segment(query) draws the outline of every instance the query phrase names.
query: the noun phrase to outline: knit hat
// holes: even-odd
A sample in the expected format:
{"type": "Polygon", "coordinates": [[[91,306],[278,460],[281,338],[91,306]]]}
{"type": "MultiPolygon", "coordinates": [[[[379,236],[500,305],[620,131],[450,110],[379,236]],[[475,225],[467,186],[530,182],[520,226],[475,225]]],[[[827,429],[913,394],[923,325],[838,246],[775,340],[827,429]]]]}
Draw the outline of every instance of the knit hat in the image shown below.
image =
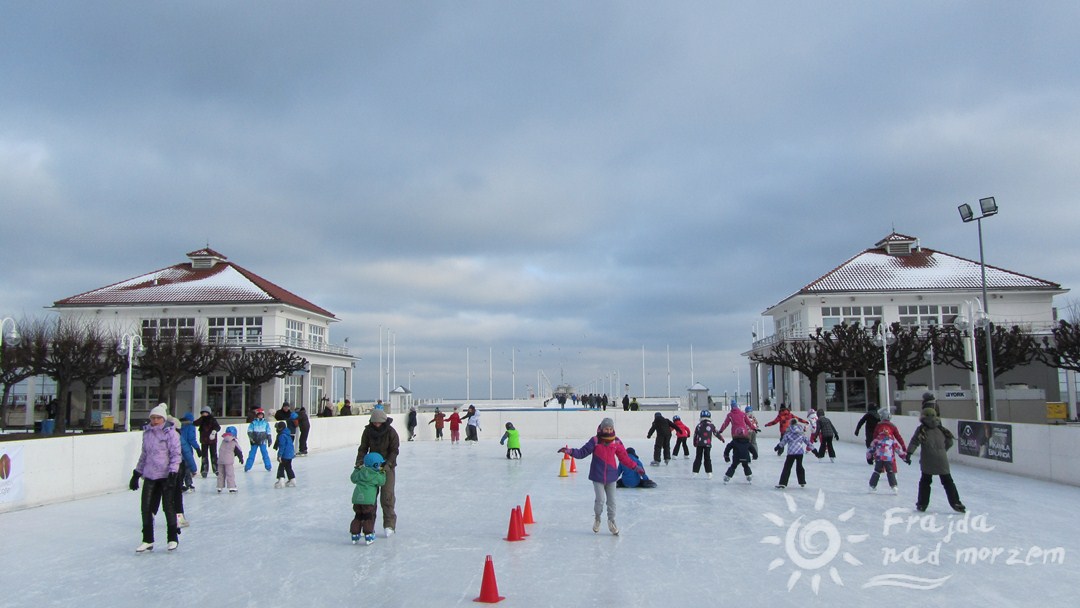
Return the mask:
{"type": "Polygon", "coordinates": [[[376,409],[371,412],[369,421],[372,423],[384,423],[387,421],[388,417],[384,409],[376,409]]]}
{"type": "Polygon", "coordinates": [[[636,452],[634,448],[629,446],[626,450],[628,454],[632,456],[636,456],[636,452]]]}
{"type": "Polygon", "coordinates": [[[891,418],[891,413],[889,408],[884,407],[879,410],[878,415],[880,420],[885,421],[889,421],[891,418]]]}
{"type": "Polygon", "coordinates": [[[149,416],[158,416],[164,418],[168,416],[167,409],[167,405],[164,403],[160,403],[150,411],[149,416]]]}
{"type": "Polygon", "coordinates": [[[932,402],[936,402],[936,397],[933,392],[927,392],[923,393],[922,398],[922,402],[925,403],[932,402]]]}
{"type": "Polygon", "coordinates": [[[597,428],[597,438],[605,442],[610,442],[615,439],[616,436],[614,430],[614,421],[610,418],[604,418],[597,428]],[[603,429],[610,429],[610,431],[606,431],[603,429]]]}
{"type": "Polygon", "coordinates": [[[200,413],[204,413],[209,414],[211,413],[211,410],[207,407],[203,407],[200,413]]]}

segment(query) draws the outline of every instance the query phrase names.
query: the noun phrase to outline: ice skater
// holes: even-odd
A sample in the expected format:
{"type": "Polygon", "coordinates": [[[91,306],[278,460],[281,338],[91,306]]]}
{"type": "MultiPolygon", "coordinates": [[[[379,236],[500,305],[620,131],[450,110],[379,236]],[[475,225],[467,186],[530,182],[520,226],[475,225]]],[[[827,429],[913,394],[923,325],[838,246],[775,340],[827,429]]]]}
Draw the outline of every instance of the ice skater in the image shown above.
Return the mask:
{"type": "Polygon", "coordinates": [[[917,511],[923,512],[928,508],[933,476],[937,475],[945,491],[950,506],[956,511],[962,513],[966,512],[966,508],[961,501],[956,487],[951,475],[947,452],[953,446],[955,439],[952,433],[941,425],[938,413],[933,407],[927,407],[922,410],[919,426],[910,440],[908,452],[905,462],[910,463],[912,455],[921,447],[920,462],[921,475],[916,506],[917,511]]]}
{"type": "Polygon", "coordinates": [[[790,426],[775,449],[778,455],[782,454],[786,447],[788,454],[784,464],[779,482],[775,487],[779,489],[785,489],[788,483],[792,467],[794,465],[798,482],[801,487],[805,487],[806,483],[805,471],[803,465],[803,455],[811,446],[809,438],[805,434],[804,429],[799,422],[794,422],[790,426]]]}
{"type": "MultiPolygon", "coordinates": [[[[824,409],[819,409],[818,413],[816,439],[820,440],[820,446],[814,453],[818,459],[822,459],[827,452],[831,462],[835,462],[835,451],[833,445],[833,441],[839,436],[832,422],[826,415],[824,409]]],[[[816,437],[812,436],[810,441],[813,443],[816,437]]]]}
{"type": "Polygon", "coordinates": [[[395,485],[397,461],[400,450],[400,437],[392,426],[393,421],[383,409],[376,409],[371,412],[368,425],[364,427],[354,466],[359,467],[364,465],[366,455],[377,452],[383,459],[382,470],[385,474],[385,481],[379,494],[385,536],[388,538],[394,534],[397,524],[395,505],[396,501],[395,485]]]}
{"type": "Polygon", "coordinates": [[[235,478],[235,469],[231,458],[235,457],[242,466],[244,462],[243,453],[237,442],[237,430],[235,426],[228,426],[222,435],[217,458],[217,492],[221,493],[226,488],[230,494],[238,491],[235,478]]]}
{"type": "Polygon", "coordinates": [[[677,457],[681,448],[684,455],[684,459],[689,459],[689,450],[687,445],[691,432],[689,428],[681,420],[680,415],[673,415],[672,422],[676,428],[675,432],[676,436],[676,442],[672,453],[673,457],[677,457]]]}
{"type": "Polygon", "coordinates": [[[752,471],[750,467],[750,461],[758,459],[758,454],[755,447],[751,443],[748,437],[736,437],[725,447],[724,454],[724,458],[725,462],[730,462],[730,465],[726,472],[723,480],[725,484],[729,482],[733,476],[738,466],[741,464],[748,484],[752,482],[752,471]]]}
{"type": "Polygon", "coordinates": [[[350,525],[351,540],[353,544],[357,544],[362,534],[368,546],[375,541],[374,527],[377,514],[377,499],[379,490],[386,482],[386,474],[383,468],[385,462],[381,454],[374,452],[370,452],[364,456],[362,465],[355,467],[351,475],[351,482],[355,485],[352,498],[354,517],[350,525]]]}
{"type": "Polygon", "coordinates": [[[278,421],[275,425],[277,436],[273,447],[277,452],[277,459],[279,464],[277,474],[277,479],[274,487],[279,489],[283,487],[295,487],[296,485],[292,462],[295,457],[295,448],[292,434],[286,422],[278,421]]]}
{"type": "Polygon", "coordinates": [[[460,431],[461,417],[458,411],[458,407],[455,406],[450,416],[448,416],[447,420],[449,427],[452,445],[460,442],[460,431]]]}
{"type": "Polygon", "coordinates": [[[620,462],[618,467],[619,471],[619,478],[616,483],[616,487],[621,488],[655,488],[657,484],[653,481],[644,473],[639,475],[637,471],[640,470],[644,471],[643,464],[637,455],[635,449],[631,447],[626,448],[627,453],[637,466],[631,468],[620,462]]]}
{"type": "Polygon", "coordinates": [[[506,458],[511,460],[512,454],[516,455],[517,459],[521,459],[520,440],[520,435],[518,431],[510,421],[505,424],[505,430],[504,434],[500,440],[500,445],[507,445],[506,458]]]}
{"type": "Polygon", "coordinates": [[[470,404],[463,419],[466,424],[466,442],[472,442],[474,445],[478,440],[478,432],[481,430],[480,425],[480,416],[475,406],[470,404]]]}
{"type": "Polygon", "coordinates": [[[267,447],[271,437],[271,428],[269,424],[265,419],[265,413],[262,408],[255,409],[255,417],[249,425],[248,430],[248,436],[250,443],[250,450],[244,468],[245,472],[250,471],[254,464],[257,450],[261,454],[266,471],[271,471],[271,463],[268,452],[267,447]]]}
{"type": "Polygon", "coordinates": [[[711,412],[707,410],[701,410],[699,422],[695,429],[694,436],[695,456],[692,467],[692,475],[697,477],[703,462],[708,479],[712,478],[711,450],[713,436],[723,443],[724,439],[711,421],[711,412]]]}
{"type": "Polygon", "coordinates": [[[876,436],[866,454],[867,464],[874,464],[874,471],[869,479],[870,492],[876,492],[878,483],[882,473],[886,474],[888,482],[893,494],[898,494],[898,489],[895,468],[896,460],[905,458],[906,454],[903,448],[886,429],[879,428],[876,436]]]}
{"type": "Polygon", "coordinates": [[[618,535],[619,531],[616,522],[616,508],[615,489],[619,474],[618,466],[620,462],[627,467],[633,467],[638,475],[645,475],[644,469],[629,456],[623,444],[615,434],[614,423],[611,418],[604,418],[598,427],[596,435],[592,437],[580,448],[560,448],[557,452],[567,454],[574,458],[580,459],[592,455],[589,478],[593,482],[594,492],[594,521],[592,529],[594,533],[598,533],[601,525],[601,518],[606,503],[608,527],[611,534],[618,535]]]}
{"type": "Polygon", "coordinates": [[[445,424],[446,415],[441,412],[438,407],[436,407],[433,419],[428,424],[435,424],[436,441],[441,441],[443,438],[443,431],[445,424]]]}
{"type": "Polygon", "coordinates": [[[182,473],[182,486],[180,491],[195,491],[193,480],[194,476],[199,470],[194,455],[202,452],[198,442],[197,433],[193,415],[189,412],[181,416],[179,429],[182,460],[184,465],[182,473]]]}
{"type": "Polygon", "coordinates": [[[165,404],[160,404],[151,410],[148,423],[143,429],[141,452],[129,483],[130,490],[135,491],[139,490],[139,478],[143,479],[141,499],[142,529],[142,542],[135,548],[138,554],[154,549],[154,517],[160,507],[164,510],[167,529],[168,550],[175,550],[178,545],[178,529],[171,495],[178,484],[178,474],[181,460],[179,436],[166,421],[167,409],[165,404]]]}
{"type": "Polygon", "coordinates": [[[654,466],[659,466],[662,454],[664,465],[670,464],[671,455],[670,442],[672,432],[678,430],[672,421],[664,417],[661,412],[655,412],[654,419],[652,425],[647,434],[647,438],[651,438],[656,434],[653,453],[653,459],[650,464],[654,466]]]}

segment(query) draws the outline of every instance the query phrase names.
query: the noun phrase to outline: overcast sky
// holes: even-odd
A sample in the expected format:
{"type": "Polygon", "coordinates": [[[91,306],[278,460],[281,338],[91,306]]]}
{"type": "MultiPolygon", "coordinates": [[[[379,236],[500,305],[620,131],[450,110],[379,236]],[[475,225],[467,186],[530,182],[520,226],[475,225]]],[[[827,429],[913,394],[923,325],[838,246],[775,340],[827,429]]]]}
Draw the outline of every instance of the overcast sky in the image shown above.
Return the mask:
{"type": "Polygon", "coordinates": [[[517,394],[536,384],[537,370],[580,387],[614,371],[640,395],[644,346],[647,394],[667,395],[669,347],[672,395],[690,386],[690,346],[694,347],[694,379],[718,394],[748,385],[745,352],[759,313],[896,229],[935,249],[978,260],[977,231],[959,219],[956,205],[995,195],[1002,212],[983,224],[987,263],[1077,288],[1080,157],[1080,4],[1073,2],[544,2],[3,2],[0,15],[0,315],[42,317],[53,301],[186,260],[184,253],[209,245],[235,262],[335,313],[331,342],[348,341],[360,357],[355,396],[376,395],[379,325],[396,332],[396,381],[421,397],[487,397],[489,347],[496,398],[511,395],[510,354],[516,348],[517,394]],[[466,389],[466,349],[473,381],[466,389]]]}

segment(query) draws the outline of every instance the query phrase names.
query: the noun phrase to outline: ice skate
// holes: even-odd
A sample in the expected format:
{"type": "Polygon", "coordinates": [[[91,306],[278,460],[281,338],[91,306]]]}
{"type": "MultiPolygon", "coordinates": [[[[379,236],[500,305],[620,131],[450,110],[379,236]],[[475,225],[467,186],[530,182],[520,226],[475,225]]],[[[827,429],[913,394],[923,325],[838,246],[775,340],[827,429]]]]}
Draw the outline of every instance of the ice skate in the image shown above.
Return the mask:
{"type": "Polygon", "coordinates": [[[296,484],[295,479],[291,479],[286,482],[286,487],[296,487],[296,484]]]}
{"type": "Polygon", "coordinates": [[[384,530],[385,536],[387,539],[395,534],[395,532],[394,528],[390,527],[386,527],[384,530]]]}
{"type": "Polygon", "coordinates": [[[729,483],[732,477],[725,475],[723,479],[723,482],[725,485],[729,483]]]}
{"type": "Polygon", "coordinates": [[[601,522],[600,518],[598,517],[594,519],[594,523],[592,527],[592,531],[595,533],[598,533],[600,528],[601,522]]]}
{"type": "Polygon", "coordinates": [[[665,467],[666,466],[670,464],[670,460],[665,460],[664,463],[665,467]]]}
{"type": "Polygon", "coordinates": [[[183,513],[178,513],[176,517],[177,517],[177,526],[181,528],[185,528],[189,526],[189,522],[188,521],[183,513]]]}
{"type": "Polygon", "coordinates": [[[217,493],[222,493],[223,491],[223,489],[221,488],[216,489],[217,493]]]}
{"type": "Polygon", "coordinates": [[[365,545],[370,545],[375,542],[375,537],[374,533],[369,534],[365,535],[365,545]]]}
{"type": "Polygon", "coordinates": [[[799,485],[800,488],[805,488],[807,484],[801,483],[799,485]]]}
{"type": "Polygon", "coordinates": [[[177,549],[178,547],[178,542],[176,541],[169,541],[167,544],[167,550],[169,551],[173,551],[177,549]]]}
{"type": "Polygon", "coordinates": [[[920,512],[925,512],[927,509],[927,505],[917,504],[916,503],[915,508],[915,509],[920,512]]]}
{"type": "Polygon", "coordinates": [[[869,486],[869,493],[876,493],[877,489],[875,486],[869,486]]]}
{"type": "Polygon", "coordinates": [[[958,502],[951,505],[952,508],[956,511],[960,513],[964,513],[966,512],[966,508],[963,504],[958,502]]]}
{"type": "Polygon", "coordinates": [[[274,487],[275,489],[279,489],[283,488],[285,484],[283,479],[279,479],[275,482],[274,487]]]}
{"type": "Polygon", "coordinates": [[[699,475],[699,473],[697,472],[692,472],[691,476],[694,478],[697,478],[699,475]]]}
{"type": "Polygon", "coordinates": [[[238,492],[238,488],[234,488],[229,488],[228,491],[230,493],[236,493],[238,492]]]}
{"type": "Polygon", "coordinates": [[[608,524],[609,530],[612,535],[619,535],[619,530],[614,520],[608,520],[608,524]]]}
{"type": "Polygon", "coordinates": [[[707,479],[712,479],[713,475],[711,472],[707,472],[709,473],[706,473],[707,479]]]}
{"type": "Polygon", "coordinates": [[[140,553],[153,550],[153,543],[142,542],[138,545],[135,550],[136,553],[140,553]]]}
{"type": "Polygon", "coordinates": [[[688,454],[684,454],[684,459],[687,460],[690,458],[688,454]]]}
{"type": "Polygon", "coordinates": [[[782,484],[778,484],[774,487],[777,489],[785,489],[786,487],[786,485],[782,484]]]}
{"type": "Polygon", "coordinates": [[[893,495],[898,495],[898,487],[896,486],[891,486],[891,491],[893,495]]]}
{"type": "Polygon", "coordinates": [[[357,545],[362,535],[358,534],[352,534],[351,536],[351,540],[352,544],[357,545]]]}
{"type": "Polygon", "coordinates": [[[752,483],[752,475],[747,475],[746,478],[746,480],[748,484],[752,483]]]}
{"type": "Polygon", "coordinates": [[[650,464],[652,466],[659,466],[661,462],[657,461],[651,461],[650,464]]]}
{"type": "Polygon", "coordinates": [[[830,457],[830,461],[831,463],[835,463],[835,459],[834,457],[830,457]]]}

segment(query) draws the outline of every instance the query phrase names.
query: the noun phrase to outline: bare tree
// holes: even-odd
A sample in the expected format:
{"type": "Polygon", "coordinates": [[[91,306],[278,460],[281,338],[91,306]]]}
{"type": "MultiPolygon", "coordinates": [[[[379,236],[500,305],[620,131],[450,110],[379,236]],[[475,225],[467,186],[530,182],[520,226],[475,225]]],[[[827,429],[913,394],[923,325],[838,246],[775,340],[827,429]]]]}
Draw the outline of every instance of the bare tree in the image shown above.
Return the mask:
{"type": "Polygon", "coordinates": [[[143,378],[157,379],[159,388],[159,398],[174,408],[176,404],[178,386],[185,381],[208,375],[220,367],[227,351],[217,344],[209,342],[202,333],[197,333],[193,336],[183,337],[165,335],[143,336],[143,344],[145,351],[135,366],[143,378]]]}
{"type": "MultiPolygon", "coordinates": [[[[248,390],[253,394],[257,394],[260,387],[275,378],[284,378],[294,373],[308,368],[308,361],[294,352],[267,349],[251,350],[242,348],[238,351],[232,350],[224,360],[222,364],[229,374],[246,385],[248,390]]],[[[245,408],[247,396],[245,394],[245,408]]]]}
{"type": "Polygon", "coordinates": [[[26,336],[30,343],[29,357],[35,374],[47,375],[56,382],[56,393],[61,409],[56,419],[56,432],[63,433],[71,421],[71,391],[73,384],[85,376],[88,370],[100,364],[101,351],[90,345],[100,340],[102,331],[99,324],[82,318],[60,318],[55,320],[35,322],[28,329],[26,336]]]}
{"type": "MultiPolygon", "coordinates": [[[[811,389],[811,408],[818,409],[818,382],[820,375],[834,369],[833,363],[829,359],[818,352],[816,342],[809,340],[783,340],[775,345],[769,353],[758,353],[750,356],[751,360],[761,363],[788,368],[802,373],[809,381],[811,389]]],[[[818,333],[822,332],[819,327],[818,333]]]]}
{"type": "MultiPolygon", "coordinates": [[[[1007,329],[1003,327],[991,324],[990,329],[994,376],[998,377],[1011,370],[1028,364],[1040,357],[1044,351],[1031,333],[1015,325],[1007,329]]],[[[939,332],[940,340],[935,343],[935,357],[939,362],[959,369],[972,370],[972,365],[964,345],[964,335],[960,330],[950,327],[939,332]]],[[[976,327],[974,346],[977,350],[977,356],[979,383],[986,397],[989,391],[987,369],[987,359],[983,356],[986,340],[986,329],[976,327]]],[[[985,416],[989,417],[989,400],[984,398],[985,416]]]]}
{"type": "Polygon", "coordinates": [[[83,420],[84,428],[89,428],[92,419],[89,414],[95,388],[103,379],[113,377],[126,367],[126,358],[120,355],[116,348],[119,338],[114,333],[104,331],[98,323],[85,325],[83,337],[84,364],[74,372],[73,380],[83,383],[85,390],[86,415],[83,420]]]}
{"type": "Polygon", "coordinates": [[[1062,319],[1052,330],[1052,336],[1042,338],[1042,347],[1038,354],[1039,360],[1052,367],[1080,372],[1080,325],[1062,319]]]}

